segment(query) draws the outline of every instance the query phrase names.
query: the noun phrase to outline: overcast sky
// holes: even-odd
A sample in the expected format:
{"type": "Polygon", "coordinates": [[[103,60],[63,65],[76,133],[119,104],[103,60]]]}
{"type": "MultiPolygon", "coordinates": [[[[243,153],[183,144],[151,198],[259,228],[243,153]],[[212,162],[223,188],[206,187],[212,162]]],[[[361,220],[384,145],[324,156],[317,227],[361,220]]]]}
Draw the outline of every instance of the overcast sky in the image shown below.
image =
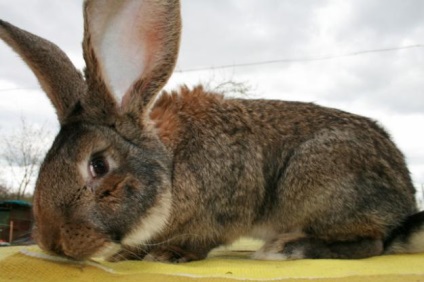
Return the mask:
{"type": "MultiPolygon", "coordinates": [[[[415,184],[424,184],[424,0],[348,0],[338,1],[290,0],[182,0],[183,20],[183,37],[177,69],[167,88],[183,83],[191,85],[204,81],[218,82],[230,79],[245,82],[252,86],[251,97],[306,101],[337,108],[368,116],[379,121],[391,134],[406,156],[415,184]],[[271,61],[286,60],[286,62],[237,67],[241,64],[271,61]],[[209,70],[185,72],[196,68],[210,68],[209,70]],[[223,65],[235,67],[219,69],[223,65]],[[391,51],[381,50],[399,48],[391,51]]],[[[83,68],[81,45],[82,35],[82,0],[0,0],[0,18],[52,41],[61,47],[79,68],[83,68]]],[[[18,125],[21,117],[39,124],[47,123],[56,131],[57,124],[53,109],[30,71],[4,43],[0,42],[0,133],[5,134],[18,125]]]]}

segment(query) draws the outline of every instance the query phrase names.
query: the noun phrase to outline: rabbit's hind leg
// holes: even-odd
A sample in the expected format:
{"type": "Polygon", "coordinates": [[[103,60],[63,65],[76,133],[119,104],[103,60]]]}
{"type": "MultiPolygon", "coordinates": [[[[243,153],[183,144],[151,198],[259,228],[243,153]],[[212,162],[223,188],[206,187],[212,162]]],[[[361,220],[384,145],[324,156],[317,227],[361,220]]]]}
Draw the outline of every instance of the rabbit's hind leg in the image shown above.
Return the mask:
{"type": "Polygon", "coordinates": [[[290,235],[285,234],[280,237],[271,241],[266,242],[264,246],[253,255],[253,259],[266,260],[283,260],[306,259],[357,259],[380,255],[383,253],[383,244],[382,240],[376,239],[359,239],[355,241],[328,241],[317,238],[305,236],[304,234],[290,235]]]}

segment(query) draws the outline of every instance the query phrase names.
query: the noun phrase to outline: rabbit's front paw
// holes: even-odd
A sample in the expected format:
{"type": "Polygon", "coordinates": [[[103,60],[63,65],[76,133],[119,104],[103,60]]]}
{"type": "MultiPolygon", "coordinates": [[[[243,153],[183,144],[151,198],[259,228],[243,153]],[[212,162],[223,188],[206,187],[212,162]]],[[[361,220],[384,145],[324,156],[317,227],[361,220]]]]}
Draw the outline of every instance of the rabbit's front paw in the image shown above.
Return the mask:
{"type": "Polygon", "coordinates": [[[159,247],[149,252],[143,260],[150,261],[166,262],[173,263],[181,263],[193,261],[202,259],[206,257],[207,253],[206,254],[202,252],[201,253],[197,252],[189,251],[180,247],[176,246],[162,246],[164,247],[159,247]]]}
{"type": "Polygon", "coordinates": [[[147,253],[147,251],[143,248],[124,248],[122,249],[111,256],[107,258],[107,261],[112,262],[117,262],[129,260],[142,260],[146,257],[147,253]]]}

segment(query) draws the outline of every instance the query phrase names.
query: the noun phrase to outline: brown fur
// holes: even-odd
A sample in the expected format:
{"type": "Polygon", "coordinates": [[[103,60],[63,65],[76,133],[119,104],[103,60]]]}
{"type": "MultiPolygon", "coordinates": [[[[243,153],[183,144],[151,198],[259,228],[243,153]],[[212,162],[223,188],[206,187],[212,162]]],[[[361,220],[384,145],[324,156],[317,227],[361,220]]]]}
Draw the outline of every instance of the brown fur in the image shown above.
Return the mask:
{"type": "Polygon", "coordinates": [[[87,67],[84,80],[57,46],[0,20],[0,35],[25,61],[35,73],[57,111],[61,129],[41,168],[34,195],[35,235],[38,244],[47,251],[80,260],[89,258],[109,248],[113,242],[122,248],[110,260],[137,259],[182,262],[204,258],[212,248],[232,242],[241,236],[252,236],[265,240],[265,245],[255,256],[262,259],[336,258],[359,258],[382,254],[388,250],[424,251],[418,244],[423,224],[422,216],[414,215],[417,211],[411,179],[402,154],[385,131],[375,122],[367,118],[309,103],[260,100],[231,99],[206,91],[200,86],[193,88],[183,87],[177,91],[165,92],[156,100],[156,96],[171,74],[177,60],[180,32],[180,13],[178,0],[156,1],[149,0],[109,2],[86,0],[84,4],[85,31],[83,46],[87,67]],[[101,44],[116,21],[127,28],[123,42],[113,42],[114,51],[122,49],[128,41],[146,48],[134,48],[135,56],[143,60],[143,68],[131,74],[122,60],[134,60],[123,53],[115,63],[118,71],[108,68],[103,61],[110,51],[101,44]],[[135,78],[122,94],[111,87],[111,77],[119,76],[119,70],[135,78]]]}
{"type": "Polygon", "coordinates": [[[221,96],[205,92],[199,87],[191,91],[183,87],[180,94],[163,95],[154,108],[152,117],[158,126],[160,136],[167,132],[165,144],[174,152],[174,192],[174,204],[177,208],[170,229],[177,228],[164,237],[172,238],[187,231],[187,236],[172,240],[182,245],[198,244],[196,237],[202,238],[202,247],[208,239],[213,247],[216,242],[227,243],[241,235],[247,235],[256,224],[264,223],[283,235],[299,228],[307,234],[328,241],[350,241],[363,238],[374,238],[381,241],[396,223],[415,211],[413,189],[401,154],[390,141],[386,133],[372,121],[362,117],[335,110],[302,103],[273,101],[253,101],[225,99],[221,96]],[[367,175],[378,182],[369,185],[381,185],[382,192],[357,180],[367,175]],[[168,128],[159,126],[168,123],[175,125],[170,135],[168,128]],[[199,222],[209,222],[206,230],[199,222]],[[234,153],[233,143],[241,150],[234,153]],[[393,186],[384,186],[391,182],[397,184],[393,186]],[[404,170],[404,174],[395,173],[404,170]]]}

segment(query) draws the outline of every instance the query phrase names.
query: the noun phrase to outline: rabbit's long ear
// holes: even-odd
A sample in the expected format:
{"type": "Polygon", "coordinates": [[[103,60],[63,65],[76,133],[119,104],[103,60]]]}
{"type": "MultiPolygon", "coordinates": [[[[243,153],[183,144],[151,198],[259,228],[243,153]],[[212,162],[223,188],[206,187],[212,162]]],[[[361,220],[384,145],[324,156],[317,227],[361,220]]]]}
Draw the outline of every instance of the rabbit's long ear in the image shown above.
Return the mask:
{"type": "Polygon", "coordinates": [[[0,38],[6,42],[14,51],[20,55],[36,76],[42,88],[46,93],[56,110],[59,121],[62,124],[86,90],[86,85],[81,73],[76,69],[65,53],[54,44],[49,41],[18,28],[6,22],[0,20],[0,38]]]}
{"type": "Polygon", "coordinates": [[[114,98],[119,108],[124,112],[140,113],[150,106],[156,95],[168,80],[174,68],[178,53],[181,28],[180,7],[178,0],[85,0],[85,33],[83,46],[86,63],[86,77],[90,92],[102,91],[114,98]]]}

